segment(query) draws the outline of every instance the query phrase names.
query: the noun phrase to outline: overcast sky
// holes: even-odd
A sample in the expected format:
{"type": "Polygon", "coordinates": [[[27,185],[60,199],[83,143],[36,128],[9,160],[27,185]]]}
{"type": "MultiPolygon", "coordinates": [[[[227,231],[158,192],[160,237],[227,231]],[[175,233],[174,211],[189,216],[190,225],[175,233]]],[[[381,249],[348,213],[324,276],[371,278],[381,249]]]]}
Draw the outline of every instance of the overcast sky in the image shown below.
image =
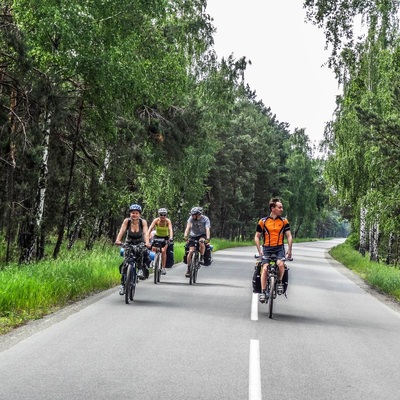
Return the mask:
{"type": "Polygon", "coordinates": [[[302,7],[303,0],[208,0],[207,11],[213,18],[217,32],[214,37],[215,41],[215,49],[219,57],[226,57],[233,53],[236,59],[244,56],[252,62],[245,74],[245,79],[251,89],[256,91],[257,98],[270,108],[280,122],[289,122],[291,132],[296,128],[304,128],[312,141],[322,140],[325,122],[331,120],[335,105],[335,96],[340,93],[332,71],[322,65],[328,60],[329,52],[324,50],[325,40],[323,32],[309,23],[304,23],[305,11],[302,7]]]}

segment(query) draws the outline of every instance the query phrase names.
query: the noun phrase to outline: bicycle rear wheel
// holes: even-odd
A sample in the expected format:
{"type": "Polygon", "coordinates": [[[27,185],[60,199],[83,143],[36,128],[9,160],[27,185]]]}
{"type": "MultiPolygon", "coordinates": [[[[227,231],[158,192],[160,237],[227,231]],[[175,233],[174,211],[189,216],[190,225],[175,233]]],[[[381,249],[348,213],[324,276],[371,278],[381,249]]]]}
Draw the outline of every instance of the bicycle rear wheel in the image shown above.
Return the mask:
{"type": "Polygon", "coordinates": [[[133,298],[132,290],[133,292],[133,273],[134,265],[130,264],[129,264],[127,268],[126,274],[125,285],[125,303],[128,305],[133,298]]]}
{"type": "Polygon", "coordinates": [[[269,290],[269,299],[268,310],[268,314],[269,318],[272,318],[273,314],[274,293],[275,287],[275,278],[276,277],[272,276],[269,281],[270,285],[269,290]]]}

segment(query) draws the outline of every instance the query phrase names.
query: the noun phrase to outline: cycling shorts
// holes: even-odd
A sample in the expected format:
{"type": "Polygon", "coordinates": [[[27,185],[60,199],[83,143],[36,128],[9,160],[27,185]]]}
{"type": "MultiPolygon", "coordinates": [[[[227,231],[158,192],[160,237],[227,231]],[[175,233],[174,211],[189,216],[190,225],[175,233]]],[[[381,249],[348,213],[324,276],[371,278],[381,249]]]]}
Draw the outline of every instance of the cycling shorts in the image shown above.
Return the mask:
{"type": "Polygon", "coordinates": [[[194,247],[196,245],[195,241],[198,241],[203,238],[204,240],[206,235],[205,234],[203,235],[195,236],[191,236],[189,239],[189,247],[194,247]]]}
{"type": "MultiPolygon", "coordinates": [[[[282,246],[264,246],[262,247],[263,251],[263,256],[270,256],[273,254],[275,254],[278,258],[279,259],[284,259],[285,257],[285,249],[284,245],[280,245],[282,246]]],[[[263,265],[264,264],[268,262],[265,260],[262,261],[263,265]]]]}

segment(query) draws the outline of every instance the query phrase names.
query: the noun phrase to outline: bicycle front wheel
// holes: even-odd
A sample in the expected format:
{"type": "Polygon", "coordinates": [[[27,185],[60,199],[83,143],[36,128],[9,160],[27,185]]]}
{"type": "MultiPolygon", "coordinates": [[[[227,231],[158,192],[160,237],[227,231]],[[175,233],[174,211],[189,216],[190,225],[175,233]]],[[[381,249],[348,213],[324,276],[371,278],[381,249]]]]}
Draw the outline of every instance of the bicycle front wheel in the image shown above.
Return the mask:
{"type": "Polygon", "coordinates": [[[195,279],[196,261],[196,254],[192,254],[192,257],[190,267],[190,272],[189,283],[191,286],[194,282],[195,284],[195,279]]]}
{"type": "Polygon", "coordinates": [[[270,276],[269,293],[269,301],[268,315],[272,320],[273,312],[274,295],[275,285],[275,278],[273,275],[271,278],[270,276]]]}
{"type": "Polygon", "coordinates": [[[161,258],[160,253],[157,253],[154,263],[154,269],[153,273],[154,277],[154,284],[156,284],[160,281],[159,277],[160,271],[160,265],[161,258]]]}
{"type": "Polygon", "coordinates": [[[133,298],[132,292],[133,290],[133,273],[134,265],[130,264],[129,264],[127,268],[126,274],[125,285],[125,303],[128,305],[133,298]]]}
{"type": "Polygon", "coordinates": [[[132,300],[133,301],[135,294],[137,282],[137,270],[136,265],[133,265],[132,271],[133,270],[132,284],[130,294],[130,300],[132,300]]]}

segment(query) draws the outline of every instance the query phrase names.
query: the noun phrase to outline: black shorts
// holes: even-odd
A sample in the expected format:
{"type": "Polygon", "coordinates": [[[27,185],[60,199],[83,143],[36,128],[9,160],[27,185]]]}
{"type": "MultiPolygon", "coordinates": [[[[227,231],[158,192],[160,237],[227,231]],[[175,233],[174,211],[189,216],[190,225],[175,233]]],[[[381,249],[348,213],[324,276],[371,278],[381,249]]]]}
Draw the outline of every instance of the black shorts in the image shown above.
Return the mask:
{"type": "Polygon", "coordinates": [[[189,247],[194,247],[196,245],[195,241],[199,241],[201,239],[205,239],[205,235],[206,237],[205,233],[204,235],[195,236],[191,236],[189,239],[189,247]]]}
{"type": "Polygon", "coordinates": [[[153,247],[158,247],[162,248],[166,246],[167,244],[168,239],[169,241],[169,236],[165,236],[163,237],[155,235],[154,236],[151,245],[153,247]],[[159,243],[159,245],[158,246],[155,244],[159,243]]]}
{"type": "MultiPolygon", "coordinates": [[[[284,259],[285,257],[285,249],[284,245],[280,245],[282,246],[263,246],[263,256],[270,256],[274,254],[279,258],[277,259],[284,259]]],[[[263,265],[264,264],[268,262],[266,260],[262,260],[263,265]]]]}

